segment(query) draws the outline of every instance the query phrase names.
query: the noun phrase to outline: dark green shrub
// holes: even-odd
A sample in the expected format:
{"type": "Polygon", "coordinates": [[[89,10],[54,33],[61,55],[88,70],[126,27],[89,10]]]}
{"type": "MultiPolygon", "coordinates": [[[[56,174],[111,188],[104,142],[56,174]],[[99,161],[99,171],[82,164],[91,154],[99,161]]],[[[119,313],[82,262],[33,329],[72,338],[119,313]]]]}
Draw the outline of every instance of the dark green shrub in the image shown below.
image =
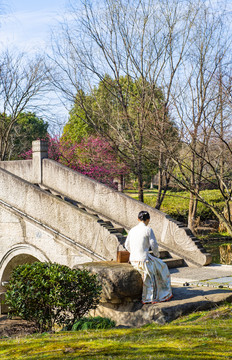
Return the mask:
{"type": "Polygon", "coordinates": [[[55,323],[61,325],[68,324],[73,325],[75,322],[86,314],[88,310],[96,308],[100,300],[101,286],[98,281],[96,275],[92,275],[86,270],[72,270],[66,266],[57,264],[34,262],[36,263],[20,265],[13,270],[11,278],[7,287],[6,298],[6,302],[9,307],[11,314],[19,316],[24,319],[34,322],[40,332],[45,331],[51,331],[55,323]]]}
{"type": "Polygon", "coordinates": [[[115,327],[115,321],[112,320],[108,318],[104,318],[99,316],[95,317],[84,317],[75,322],[72,327],[67,327],[63,330],[68,330],[75,331],[79,330],[98,329],[107,329],[115,327]]]}

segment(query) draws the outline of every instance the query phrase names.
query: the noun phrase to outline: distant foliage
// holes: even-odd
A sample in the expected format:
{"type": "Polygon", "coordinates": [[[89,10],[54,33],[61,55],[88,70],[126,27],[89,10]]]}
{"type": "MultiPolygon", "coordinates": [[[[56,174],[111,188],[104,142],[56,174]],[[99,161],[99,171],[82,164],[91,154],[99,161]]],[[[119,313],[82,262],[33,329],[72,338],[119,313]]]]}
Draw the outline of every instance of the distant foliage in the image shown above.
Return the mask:
{"type": "Polygon", "coordinates": [[[14,126],[11,132],[12,146],[13,151],[12,158],[17,159],[19,158],[19,154],[23,152],[27,151],[31,148],[31,144],[35,139],[43,138],[48,136],[48,123],[43,120],[43,119],[38,117],[33,113],[27,112],[29,113],[21,113],[18,120],[14,126]]]}
{"type": "MultiPolygon", "coordinates": [[[[48,158],[53,159],[51,160],[59,161],[59,159],[61,155],[61,151],[60,147],[61,147],[59,138],[58,137],[58,136],[51,137],[48,133],[47,136],[39,140],[46,140],[48,143],[48,158]]],[[[32,148],[28,149],[30,150],[24,152],[20,154],[19,158],[21,158],[27,160],[32,159],[32,148]]]]}
{"type": "Polygon", "coordinates": [[[100,137],[90,136],[90,137],[82,139],[80,143],[70,144],[72,143],[62,141],[62,139],[60,143],[61,156],[59,162],[75,170],[96,180],[113,187],[114,185],[113,180],[123,175],[128,174],[128,167],[119,160],[116,155],[109,143],[105,139],[100,137]]]}
{"type": "MultiPolygon", "coordinates": [[[[108,142],[104,138],[92,136],[82,139],[80,143],[72,143],[64,138],[60,139],[57,137],[53,137],[47,136],[48,144],[48,157],[65,165],[76,171],[88,176],[109,186],[114,187],[114,179],[129,174],[129,169],[125,164],[121,162],[108,142]]],[[[32,148],[30,150],[20,155],[24,159],[32,159],[32,148]]]]}
{"type": "Polygon", "coordinates": [[[9,308],[11,314],[19,316],[23,319],[34,322],[39,332],[51,331],[55,324],[71,326],[91,309],[95,309],[99,303],[101,291],[101,286],[97,279],[96,275],[91,274],[86,270],[72,270],[66,266],[57,264],[36,262],[32,264],[19,265],[13,270],[11,278],[7,287],[6,298],[6,302],[9,308]]]}
{"type": "Polygon", "coordinates": [[[17,119],[14,119],[14,116],[8,116],[4,113],[0,113],[0,138],[2,137],[7,138],[5,149],[5,155],[4,160],[17,160],[21,158],[21,153],[28,151],[31,147],[32,141],[39,138],[43,138],[47,136],[48,123],[41,118],[37,117],[35,113],[28,112],[24,113],[18,114],[17,119]]]}

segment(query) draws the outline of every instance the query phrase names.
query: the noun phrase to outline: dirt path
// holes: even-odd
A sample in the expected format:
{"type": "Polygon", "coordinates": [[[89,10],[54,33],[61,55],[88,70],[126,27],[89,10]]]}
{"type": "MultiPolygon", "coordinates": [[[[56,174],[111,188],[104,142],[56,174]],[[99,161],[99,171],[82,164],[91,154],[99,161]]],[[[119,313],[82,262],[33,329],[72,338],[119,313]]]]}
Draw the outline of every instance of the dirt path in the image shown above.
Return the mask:
{"type": "Polygon", "coordinates": [[[23,336],[31,334],[35,332],[35,328],[33,324],[24,320],[22,320],[19,318],[10,319],[5,315],[0,315],[0,339],[4,338],[13,337],[23,336]]]}

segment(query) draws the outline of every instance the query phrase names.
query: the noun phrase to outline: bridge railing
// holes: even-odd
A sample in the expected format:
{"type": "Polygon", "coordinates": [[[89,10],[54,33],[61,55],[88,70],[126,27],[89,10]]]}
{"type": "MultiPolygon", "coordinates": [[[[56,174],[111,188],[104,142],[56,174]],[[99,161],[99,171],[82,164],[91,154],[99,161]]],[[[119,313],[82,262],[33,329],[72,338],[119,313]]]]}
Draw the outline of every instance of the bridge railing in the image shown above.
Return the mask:
{"type": "MultiPolygon", "coordinates": [[[[129,229],[137,224],[137,216],[140,210],[148,210],[152,218],[150,224],[154,231],[160,246],[174,254],[184,258],[189,265],[206,265],[211,262],[211,255],[203,251],[199,244],[198,239],[194,237],[190,230],[171,218],[166,214],[111,188],[75,171],[52,160],[47,159],[46,144],[40,141],[35,141],[33,144],[33,161],[11,162],[12,166],[7,162],[5,169],[33,183],[40,183],[71,198],[76,201],[80,202],[87,207],[108,218],[126,229],[129,229]]],[[[1,167],[5,165],[0,163],[1,167]]]]}
{"type": "Polygon", "coordinates": [[[67,196],[81,203],[117,223],[124,228],[129,229],[137,224],[137,216],[140,210],[148,210],[152,218],[150,224],[154,231],[159,244],[165,249],[177,255],[182,257],[191,265],[205,265],[211,262],[211,255],[204,252],[198,247],[199,240],[194,237],[190,230],[171,218],[166,214],[113,189],[52,160],[47,159],[43,159],[43,172],[42,181],[44,185],[62,193],[67,196]]]}

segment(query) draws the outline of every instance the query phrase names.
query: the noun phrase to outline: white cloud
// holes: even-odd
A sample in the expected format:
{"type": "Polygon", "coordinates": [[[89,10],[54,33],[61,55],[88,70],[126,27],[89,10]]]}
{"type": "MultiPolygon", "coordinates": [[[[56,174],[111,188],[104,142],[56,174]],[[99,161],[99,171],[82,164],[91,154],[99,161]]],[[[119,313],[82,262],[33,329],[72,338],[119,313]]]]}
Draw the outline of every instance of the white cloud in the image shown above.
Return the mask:
{"type": "Polygon", "coordinates": [[[22,51],[33,52],[44,49],[48,46],[49,42],[50,30],[62,17],[54,11],[39,10],[41,11],[32,11],[16,12],[10,15],[4,16],[0,16],[0,47],[11,47],[9,48],[15,47],[22,51]]]}

